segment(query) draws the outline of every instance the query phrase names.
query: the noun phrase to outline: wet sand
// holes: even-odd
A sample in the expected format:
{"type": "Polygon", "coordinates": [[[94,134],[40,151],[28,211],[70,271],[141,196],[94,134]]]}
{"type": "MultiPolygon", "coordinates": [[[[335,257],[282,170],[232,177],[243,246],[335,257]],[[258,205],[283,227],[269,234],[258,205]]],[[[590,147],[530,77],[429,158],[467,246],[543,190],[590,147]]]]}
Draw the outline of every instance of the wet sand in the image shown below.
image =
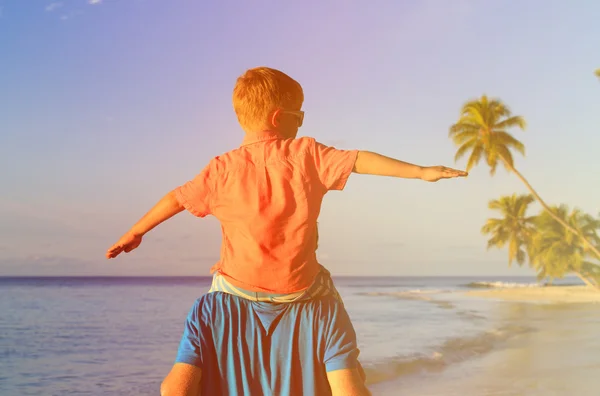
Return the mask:
{"type": "Polygon", "coordinates": [[[598,291],[584,287],[547,287],[520,289],[480,290],[468,293],[472,296],[497,299],[498,301],[489,312],[500,323],[528,327],[530,331],[518,334],[497,345],[492,352],[450,367],[438,373],[424,374],[412,379],[404,379],[377,384],[371,387],[373,396],[406,396],[410,395],[443,396],[598,396],[600,387],[600,308],[598,291]],[[545,301],[545,304],[530,304],[531,301],[545,301]]]}

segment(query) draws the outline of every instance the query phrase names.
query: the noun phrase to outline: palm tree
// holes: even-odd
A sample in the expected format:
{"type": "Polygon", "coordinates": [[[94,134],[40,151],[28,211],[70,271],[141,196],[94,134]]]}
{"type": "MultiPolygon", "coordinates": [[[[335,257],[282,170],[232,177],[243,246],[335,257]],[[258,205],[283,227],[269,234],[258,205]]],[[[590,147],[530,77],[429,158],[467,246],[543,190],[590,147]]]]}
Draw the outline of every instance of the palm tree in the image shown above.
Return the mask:
{"type": "Polygon", "coordinates": [[[600,286],[600,265],[585,260],[582,264],[581,272],[584,277],[591,280],[596,286],[596,287],[600,286]]]}
{"type": "Polygon", "coordinates": [[[567,206],[563,205],[551,209],[553,213],[579,232],[576,234],[569,232],[555,221],[554,217],[547,212],[543,212],[535,219],[536,231],[532,238],[529,253],[531,265],[538,271],[538,279],[549,278],[561,278],[569,272],[573,272],[588,285],[600,286],[597,276],[600,272],[600,266],[590,261],[590,251],[583,242],[581,235],[597,244],[600,240],[597,232],[600,227],[600,221],[589,215],[584,213],[577,209],[569,210],[567,206]]]}
{"type": "Polygon", "coordinates": [[[510,267],[515,260],[520,267],[525,263],[531,240],[535,232],[535,216],[529,217],[526,214],[528,207],[534,200],[533,195],[518,195],[514,194],[510,196],[505,196],[498,199],[490,201],[488,205],[490,209],[498,211],[502,214],[502,218],[489,218],[481,229],[481,233],[491,235],[487,247],[489,249],[493,247],[502,248],[508,244],[509,251],[508,258],[510,267]]]}
{"type": "MultiPolygon", "coordinates": [[[[569,231],[577,235],[579,232],[555,214],[524,177],[515,167],[512,153],[512,149],[525,156],[525,146],[506,131],[510,129],[516,127],[522,130],[527,126],[523,116],[514,116],[506,105],[497,99],[489,99],[485,94],[481,98],[467,102],[462,108],[460,117],[457,123],[451,126],[449,136],[458,147],[455,157],[455,162],[470,152],[466,170],[468,171],[480,162],[483,156],[490,167],[491,176],[495,174],[498,162],[502,162],[507,171],[513,173],[522,181],[533,196],[542,206],[547,213],[569,231]]],[[[600,250],[584,237],[579,235],[587,246],[592,251],[600,258],[600,250]]]]}

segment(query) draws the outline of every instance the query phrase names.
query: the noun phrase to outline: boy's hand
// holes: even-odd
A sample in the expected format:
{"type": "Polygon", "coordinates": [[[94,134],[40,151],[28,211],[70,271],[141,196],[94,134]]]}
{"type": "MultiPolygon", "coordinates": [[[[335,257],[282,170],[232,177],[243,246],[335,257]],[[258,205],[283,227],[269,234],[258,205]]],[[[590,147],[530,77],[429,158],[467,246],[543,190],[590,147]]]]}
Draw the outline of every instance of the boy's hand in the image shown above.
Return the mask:
{"type": "Polygon", "coordinates": [[[142,236],[133,234],[132,232],[128,232],[120,238],[118,242],[111,247],[106,253],[107,259],[115,258],[122,252],[128,253],[137,248],[141,244],[142,240],[142,236]]]}
{"type": "Polygon", "coordinates": [[[460,177],[464,177],[469,176],[467,172],[441,166],[432,166],[423,168],[421,179],[427,181],[431,182],[435,182],[441,179],[444,179],[460,177]]]}

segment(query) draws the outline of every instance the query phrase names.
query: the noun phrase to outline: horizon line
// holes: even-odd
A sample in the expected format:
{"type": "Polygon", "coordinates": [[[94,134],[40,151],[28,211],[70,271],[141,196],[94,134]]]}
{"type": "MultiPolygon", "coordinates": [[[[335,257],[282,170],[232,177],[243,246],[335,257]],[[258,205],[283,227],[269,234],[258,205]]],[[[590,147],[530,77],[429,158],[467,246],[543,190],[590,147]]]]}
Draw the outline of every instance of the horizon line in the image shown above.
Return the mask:
{"type": "MultiPolygon", "coordinates": [[[[0,279],[13,278],[85,278],[212,278],[212,275],[0,275],[0,279]]],[[[458,278],[481,277],[489,277],[520,278],[535,278],[535,275],[496,275],[492,274],[470,275],[384,275],[332,275],[333,278],[418,278],[458,278]]]]}

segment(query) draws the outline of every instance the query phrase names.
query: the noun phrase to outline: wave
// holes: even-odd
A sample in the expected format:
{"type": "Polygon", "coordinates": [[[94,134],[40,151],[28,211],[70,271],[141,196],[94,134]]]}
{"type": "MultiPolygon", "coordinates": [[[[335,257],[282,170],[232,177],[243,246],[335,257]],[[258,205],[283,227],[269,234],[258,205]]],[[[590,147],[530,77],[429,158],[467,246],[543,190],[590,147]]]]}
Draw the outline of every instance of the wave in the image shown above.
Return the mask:
{"type": "Polygon", "coordinates": [[[408,291],[388,292],[379,292],[359,293],[359,295],[370,296],[382,296],[398,298],[398,299],[422,301],[430,303],[444,309],[451,309],[456,308],[454,304],[448,301],[436,299],[429,297],[428,294],[437,294],[442,293],[445,291],[425,290],[418,291],[412,290],[408,291]]]}
{"type": "Polygon", "coordinates": [[[422,301],[436,305],[440,308],[447,309],[452,309],[456,306],[451,302],[430,297],[429,295],[434,294],[444,293],[446,291],[440,290],[420,290],[422,291],[416,290],[403,291],[393,292],[376,292],[362,293],[362,295],[371,296],[380,296],[393,297],[398,299],[411,300],[422,301]]]}
{"type": "Polygon", "coordinates": [[[437,289],[413,289],[409,290],[403,291],[404,293],[419,294],[438,294],[442,293],[449,292],[449,290],[437,289]]]}
{"type": "Polygon", "coordinates": [[[397,296],[416,295],[435,294],[448,293],[454,290],[436,289],[411,289],[409,290],[403,290],[387,292],[368,292],[358,293],[359,295],[372,296],[397,296]]]}
{"type": "Polygon", "coordinates": [[[542,287],[544,286],[538,283],[528,283],[506,282],[499,281],[493,282],[489,282],[482,281],[478,282],[472,282],[461,286],[467,288],[529,288],[542,287]]]}
{"type": "MultiPolygon", "coordinates": [[[[347,281],[343,284],[339,281],[343,280],[337,280],[336,277],[332,277],[334,281],[338,281],[343,287],[348,287],[354,289],[368,289],[379,288],[383,289],[388,288],[392,288],[396,289],[403,286],[396,283],[361,283],[363,284],[355,283],[351,283],[347,281]]],[[[412,284],[411,287],[427,287],[427,284],[412,284]]]]}
{"type": "Polygon", "coordinates": [[[530,332],[533,328],[513,325],[509,325],[468,337],[461,337],[450,339],[437,348],[430,355],[401,356],[397,358],[387,359],[369,364],[364,367],[368,385],[401,378],[406,376],[440,372],[452,365],[487,354],[507,340],[516,336],[530,332]]]}

